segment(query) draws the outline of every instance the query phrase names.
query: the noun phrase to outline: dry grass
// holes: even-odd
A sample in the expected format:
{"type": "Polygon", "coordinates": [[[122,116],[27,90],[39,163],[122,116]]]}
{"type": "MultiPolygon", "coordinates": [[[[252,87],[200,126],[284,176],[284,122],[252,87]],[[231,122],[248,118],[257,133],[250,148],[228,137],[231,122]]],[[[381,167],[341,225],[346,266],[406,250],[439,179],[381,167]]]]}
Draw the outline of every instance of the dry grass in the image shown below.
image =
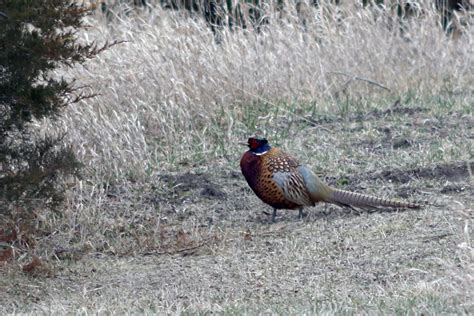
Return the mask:
{"type": "MultiPolygon", "coordinates": [[[[95,20],[83,40],[128,40],[68,73],[101,95],[69,109],[60,124],[86,167],[83,179],[74,182],[63,215],[47,214],[38,221],[54,232],[39,239],[35,253],[43,258],[47,277],[26,275],[14,266],[5,267],[1,281],[0,312],[87,312],[164,312],[168,313],[217,311],[229,314],[328,312],[457,313],[473,311],[473,283],[472,210],[473,108],[472,29],[468,29],[459,42],[450,41],[435,24],[432,12],[415,21],[403,38],[389,30],[383,17],[376,18],[369,12],[345,12],[345,19],[337,23],[328,19],[317,19],[312,30],[304,34],[295,18],[282,25],[274,23],[257,35],[252,32],[225,32],[223,44],[217,45],[203,22],[156,10],[150,14],[106,24],[95,20]],[[431,205],[422,211],[365,214],[356,216],[332,207],[315,207],[304,221],[297,221],[292,212],[283,212],[278,224],[269,225],[263,211],[267,208],[250,192],[239,173],[238,161],[243,149],[236,144],[256,132],[264,133],[272,142],[287,149],[339,187],[386,196],[429,201],[431,205]],[[389,88],[385,90],[361,77],[389,88]]],[[[30,260],[26,254],[18,263],[30,260]]]]}
{"type": "Polygon", "coordinates": [[[65,123],[78,151],[91,166],[98,166],[100,174],[105,173],[112,178],[127,177],[136,173],[142,178],[144,171],[168,169],[184,161],[202,163],[237,150],[234,144],[257,129],[274,138],[287,136],[272,123],[280,115],[294,121],[306,116],[315,117],[322,114],[335,115],[368,110],[372,107],[385,108],[388,101],[404,96],[413,98],[412,103],[436,98],[450,106],[455,98],[461,101],[461,106],[467,106],[463,96],[472,94],[472,32],[468,32],[458,43],[452,43],[437,27],[435,17],[429,16],[413,24],[407,40],[391,33],[382,18],[375,22],[373,15],[360,13],[351,15],[337,25],[333,20],[320,23],[320,30],[302,34],[297,23],[268,26],[260,36],[250,32],[225,33],[223,45],[214,44],[213,35],[202,21],[184,20],[157,10],[154,15],[141,17],[144,21],[123,21],[109,28],[101,24],[95,24],[86,37],[92,40],[127,40],[128,42],[106,52],[87,66],[87,70],[81,68],[70,74],[93,87],[102,96],[71,110],[65,123]],[[390,92],[358,80],[349,81],[349,77],[338,72],[369,79],[391,88],[390,92]]]}

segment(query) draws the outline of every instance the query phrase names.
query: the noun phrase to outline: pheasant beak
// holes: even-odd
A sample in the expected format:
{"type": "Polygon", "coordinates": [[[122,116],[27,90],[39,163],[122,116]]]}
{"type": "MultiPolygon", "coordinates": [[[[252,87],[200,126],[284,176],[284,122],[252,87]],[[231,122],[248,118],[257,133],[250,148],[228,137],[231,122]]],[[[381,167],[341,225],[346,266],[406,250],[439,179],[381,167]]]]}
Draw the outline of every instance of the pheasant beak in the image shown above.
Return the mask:
{"type": "Polygon", "coordinates": [[[238,142],[239,145],[248,146],[248,143],[244,142],[238,142]]]}

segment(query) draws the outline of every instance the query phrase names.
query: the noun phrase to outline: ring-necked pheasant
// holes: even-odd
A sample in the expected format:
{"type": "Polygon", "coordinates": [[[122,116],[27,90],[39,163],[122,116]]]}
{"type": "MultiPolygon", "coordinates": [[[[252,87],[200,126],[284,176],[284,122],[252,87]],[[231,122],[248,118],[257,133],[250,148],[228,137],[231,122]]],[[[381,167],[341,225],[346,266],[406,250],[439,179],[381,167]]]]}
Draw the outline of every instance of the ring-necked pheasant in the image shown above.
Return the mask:
{"type": "Polygon", "coordinates": [[[302,217],[303,206],[313,206],[319,202],[325,202],[335,204],[339,206],[352,208],[356,207],[373,209],[382,207],[399,208],[421,208],[420,204],[380,198],[333,188],[324,183],[306,166],[299,163],[297,159],[277,148],[271,147],[265,138],[250,137],[248,141],[249,150],[243,154],[240,162],[241,170],[250,187],[262,201],[273,207],[272,222],[275,218],[277,209],[299,209],[299,216],[302,217]]]}

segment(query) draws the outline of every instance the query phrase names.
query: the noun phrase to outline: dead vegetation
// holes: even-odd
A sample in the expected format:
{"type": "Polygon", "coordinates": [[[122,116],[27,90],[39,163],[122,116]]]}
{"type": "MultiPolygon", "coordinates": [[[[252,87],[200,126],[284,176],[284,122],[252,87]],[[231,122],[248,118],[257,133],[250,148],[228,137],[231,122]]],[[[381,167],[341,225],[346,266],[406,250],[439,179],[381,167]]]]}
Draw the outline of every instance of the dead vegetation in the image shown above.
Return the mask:
{"type": "Polygon", "coordinates": [[[101,54],[98,59],[65,75],[73,76],[99,93],[98,98],[85,100],[63,118],[61,131],[48,130],[38,121],[42,133],[67,132],[66,137],[86,167],[81,179],[69,179],[65,215],[46,214],[36,224],[51,232],[28,243],[35,246],[28,250],[12,231],[0,230],[1,313],[122,313],[195,313],[220,312],[228,314],[257,313],[294,314],[323,312],[332,313],[468,313],[473,311],[472,195],[473,119],[472,32],[468,29],[462,41],[452,42],[427,19],[414,24],[409,42],[395,35],[368,16],[353,16],[335,28],[326,25],[303,36],[294,24],[273,25],[258,35],[241,32],[225,33],[223,42],[217,46],[210,31],[200,21],[175,19],[172,13],[152,12],[136,20],[125,18],[109,26],[93,20],[91,29],[83,35],[84,40],[128,40],[101,54]],[[272,142],[292,152],[335,187],[378,195],[428,202],[422,211],[364,213],[359,215],[331,206],[316,206],[302,222],[293,211],[279,212],[278,223],[270,226],[265,206],[254,196],[240,175],[237,163],[244,149],[238,143],[257,131],[265,133],[272,142]],[[343,72],[381,84],[390,91],[360,80],[350,80],[333,72],[343,72]]]}

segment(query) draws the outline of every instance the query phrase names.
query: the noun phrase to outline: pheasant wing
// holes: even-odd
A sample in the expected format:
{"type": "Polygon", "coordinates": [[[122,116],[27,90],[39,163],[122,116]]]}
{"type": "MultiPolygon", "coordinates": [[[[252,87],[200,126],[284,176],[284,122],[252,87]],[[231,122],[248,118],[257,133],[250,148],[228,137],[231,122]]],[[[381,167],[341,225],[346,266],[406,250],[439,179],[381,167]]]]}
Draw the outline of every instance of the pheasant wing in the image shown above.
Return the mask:
{"type": "Polygon", "coordinates": [[[305,183],[302,175],[297,169],[295,170],[286,172],[284,171],[277,172],[273,174],[273,179],[277,185],[283,192],[286,199],[296,204],[303,206],[313,206],[314,204],[311,199],[305,186],[305,183]]]}

